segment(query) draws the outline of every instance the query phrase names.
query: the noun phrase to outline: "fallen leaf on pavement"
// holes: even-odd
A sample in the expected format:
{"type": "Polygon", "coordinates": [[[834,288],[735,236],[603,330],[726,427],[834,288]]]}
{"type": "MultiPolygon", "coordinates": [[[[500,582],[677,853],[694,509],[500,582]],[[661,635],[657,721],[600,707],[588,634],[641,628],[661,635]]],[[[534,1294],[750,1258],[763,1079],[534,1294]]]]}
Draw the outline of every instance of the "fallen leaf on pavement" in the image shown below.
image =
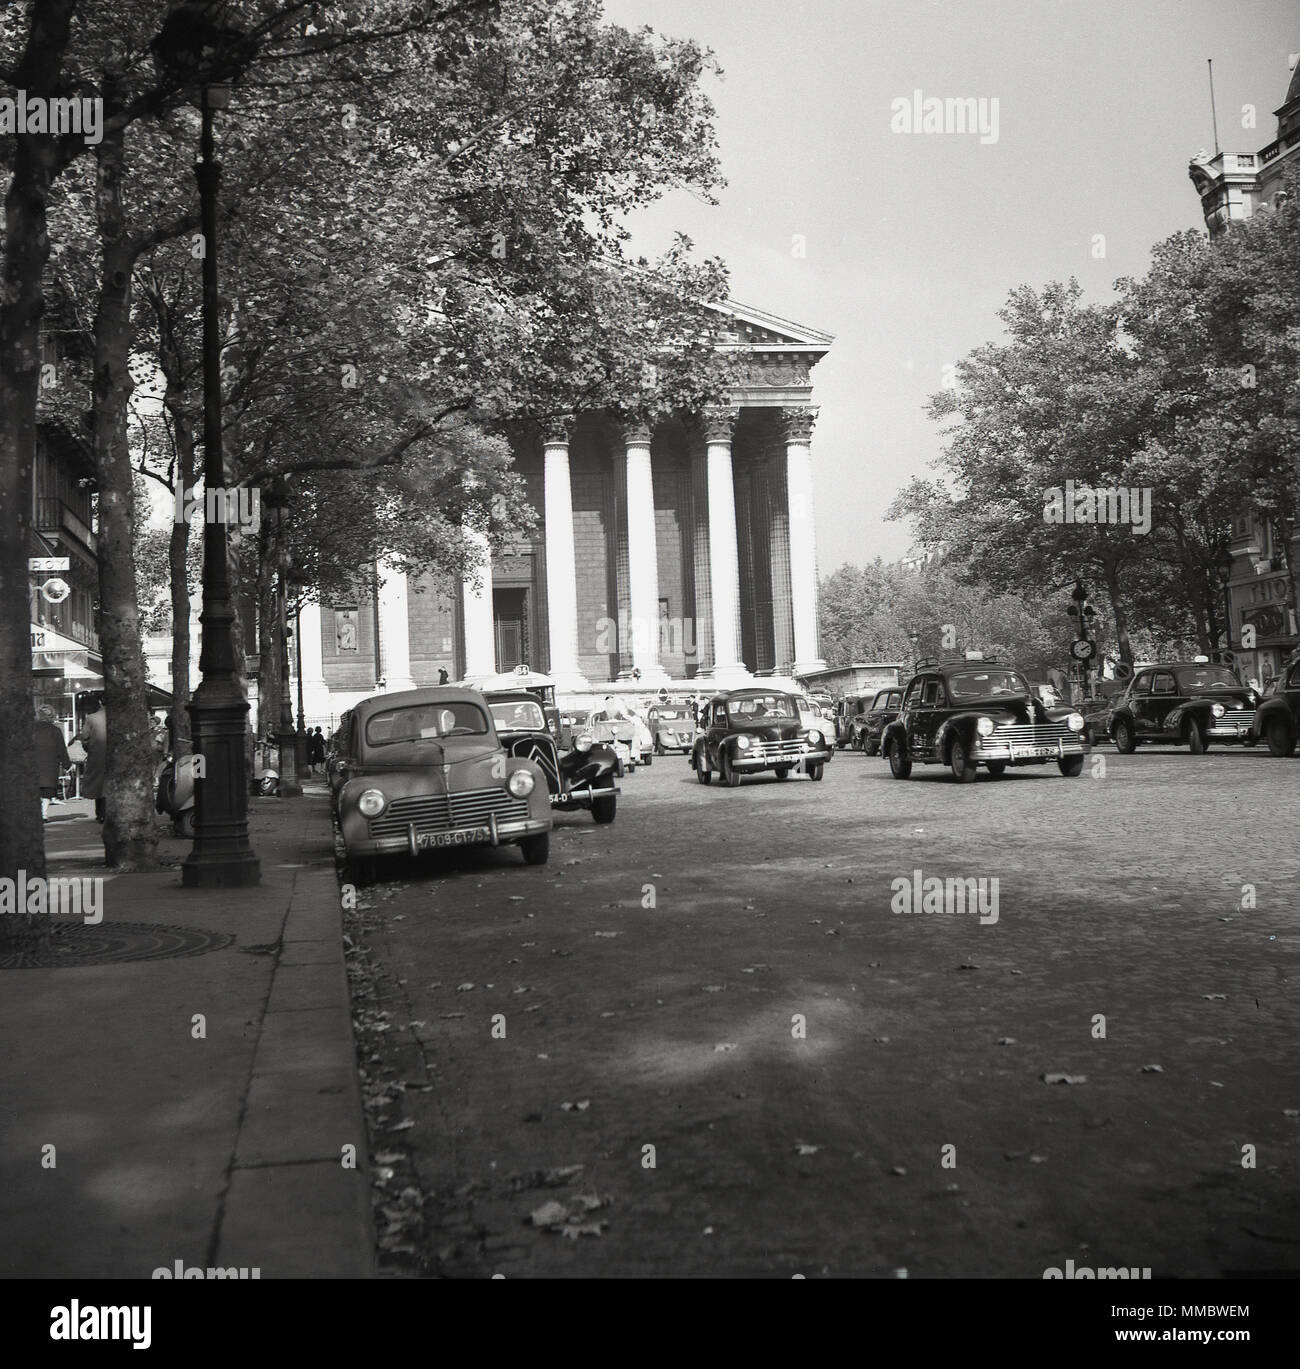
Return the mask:
{"type": "Polygon", "coordinates": [[[1042,1081],[1048,1084],[1060,1084],[1073,1085],[1086,1083],[1086,1075],[1073,1075],[1066,1073],[1047,1073],[1042,1076],[1042,1081]]]}

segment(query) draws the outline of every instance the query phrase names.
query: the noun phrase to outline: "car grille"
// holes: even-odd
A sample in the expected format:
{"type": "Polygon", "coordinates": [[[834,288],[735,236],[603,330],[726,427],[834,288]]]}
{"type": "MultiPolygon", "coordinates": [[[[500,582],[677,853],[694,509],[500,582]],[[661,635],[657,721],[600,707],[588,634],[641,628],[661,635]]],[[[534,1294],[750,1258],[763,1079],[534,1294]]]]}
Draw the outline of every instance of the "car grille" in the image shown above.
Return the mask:
{"type": "Polygon", "coordinates": [[[544,772],[549,789],[553,793],[560,789],[558,758],[554,744],[547,738],[542,738],[535,735],[514,742],[510,748],[511,754],[517,757],[534,761],[544,772]]]}
{"type": "Polygon", "coordinates": [[[395,800],[377,817],[368,821],[371,838],[404,837],[413,823],[417,834],[488,825],[489,814],[495,814],[498,821],[527,819],[529,812],[528,799],[515,797],[503,789],[494,788],[450,794],[434,794],[395,800]]]}
{"type": "Polygon", "coordinates": [[[1230,709],[1220,718],[1211,717],[1210,724],[1211,728],[1232,727],[1239,727],[1244,730],[1248,730],[1252,727],[1255,720],[1256,712],[1252,709],[1230,709]]]}
{"type": "Polygon", "coordinates": [[[790,740],[757,742],[746,751],[738,754],[749,758],[767,760],[779,760],[785,758],[798,759],[805,750],[804,740],[795,738],[790,740]]]}
{"type": "Polygon", "coordinates": [[[989,738],[981,738],[982,741],[1006,742],[1018,746],[1031,746],[1054,745],[1060,740],[1081,740],[1081,734],[1072,732],[1062,722],[1049,724],[1011,724],[997,727],[989,738]]]}

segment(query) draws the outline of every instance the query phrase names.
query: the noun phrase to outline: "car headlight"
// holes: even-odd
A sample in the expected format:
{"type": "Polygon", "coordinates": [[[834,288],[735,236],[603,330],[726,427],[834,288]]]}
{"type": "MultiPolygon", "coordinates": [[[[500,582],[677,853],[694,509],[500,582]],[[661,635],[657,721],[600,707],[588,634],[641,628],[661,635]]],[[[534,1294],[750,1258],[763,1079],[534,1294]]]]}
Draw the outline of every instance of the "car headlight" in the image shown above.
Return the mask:
{"type": "Polygon", "coordinates": [[[1081,732],[1085,724],[1082,715],[1075,711],[1067,716],[1066,722],[1068,729],[1074,732],[1081,732]]]}
{"type": "Polygon", "coordinates": [[[823,741],[823,735],[821,731],[817,729],[810,729],[807,738],[809,744],[813,746],[820,746],[823,741]]]}
{"type": "Polygon", "coordinates": [[[1226,710],[1224,705],[1216,702],[1211,704],[1211,714],[1216,717],[1222,717],[1226,710]]]}
{"type": "Polygon", "coordinates": [[[372,818],[379,815],[386,806],[386,797],[380,790],[370,789],[363,792],[358,799],[358,808],[362,815],[368,818],[372,818]]]}
{"type": "Polygon", "coordinates": [[[736,746],[738,750],[748,750],[751,745],[751,739],[747,736],[742,735],[736,738],[736,746]]]}
{"type": "Polygon", "coordinates": [[[531,771],[520,769],[512,772],[508,779],[507,786],[512,795],[518,797],[526,797],[532,793],[535,787],[535,779],[531,771]]]}
{"type": "Polygon", "coordinates": [[[977,719],[976,726],[976,731],[981,736],[989,736],[994,732],[996,724],[993,719],[987,716],[981,716],[977,719]]]}
{"type": "Polygon", "coordinates": [[[584,752],[589,751],[592,747],[594,743],[594,739],[590,734],[584,733],[575,739],[574,744],[574,748],[579,751],[584,752]]]}

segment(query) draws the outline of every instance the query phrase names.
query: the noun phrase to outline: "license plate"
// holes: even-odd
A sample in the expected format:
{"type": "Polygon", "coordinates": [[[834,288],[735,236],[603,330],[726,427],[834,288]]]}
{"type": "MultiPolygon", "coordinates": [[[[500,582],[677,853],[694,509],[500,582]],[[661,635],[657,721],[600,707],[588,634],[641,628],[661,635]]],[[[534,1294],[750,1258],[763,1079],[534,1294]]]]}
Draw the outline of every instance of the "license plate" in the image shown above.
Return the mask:
{"type": "Polygon", "coordinates": [[[1049,757],[1058,753],[1055,746],[1017,746],[1012,748],[1012,759],[1049,757]]]}
{"type": "Polygon", "coordinates": [[[446,832],[416,834],[415,842],[417,849],[431,849],[469,845],[491,841],[491,831],[487,826],[483,826],[446,832]]]}

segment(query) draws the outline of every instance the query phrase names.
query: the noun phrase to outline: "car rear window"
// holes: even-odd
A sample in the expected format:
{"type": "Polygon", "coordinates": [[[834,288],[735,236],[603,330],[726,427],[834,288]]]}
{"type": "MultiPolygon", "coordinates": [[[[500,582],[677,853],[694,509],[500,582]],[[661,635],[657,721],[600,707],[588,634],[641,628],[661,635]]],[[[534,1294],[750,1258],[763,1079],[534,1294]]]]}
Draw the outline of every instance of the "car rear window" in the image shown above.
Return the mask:
{"type": "Polygon", "coordinates": [[[381,711],[370,716],[365,725],[365,740],[368,745],[375,746],[439,739],[450,736],[481,735],[488,733],[487,717],[480,706],[467,701],[416,705],[381,711]]]}
{"type": "Polygon", "coordinates": [[[1184,693],[1191,693],[1207,690],[1240,689],[1241,685],[1232,672],[1223,667],[1213,666],[1196,666],[1175,671],[1179,687],[1184,693]]]}
{"type": "Polygon", "coordinates": [[[506,731],[523,730],[545,730],[546,723],[542,708],[537,703],[529,701],[511,701],[507,702],[491,702],[489,706],[495,723],[498,728],[506,731]]]}

